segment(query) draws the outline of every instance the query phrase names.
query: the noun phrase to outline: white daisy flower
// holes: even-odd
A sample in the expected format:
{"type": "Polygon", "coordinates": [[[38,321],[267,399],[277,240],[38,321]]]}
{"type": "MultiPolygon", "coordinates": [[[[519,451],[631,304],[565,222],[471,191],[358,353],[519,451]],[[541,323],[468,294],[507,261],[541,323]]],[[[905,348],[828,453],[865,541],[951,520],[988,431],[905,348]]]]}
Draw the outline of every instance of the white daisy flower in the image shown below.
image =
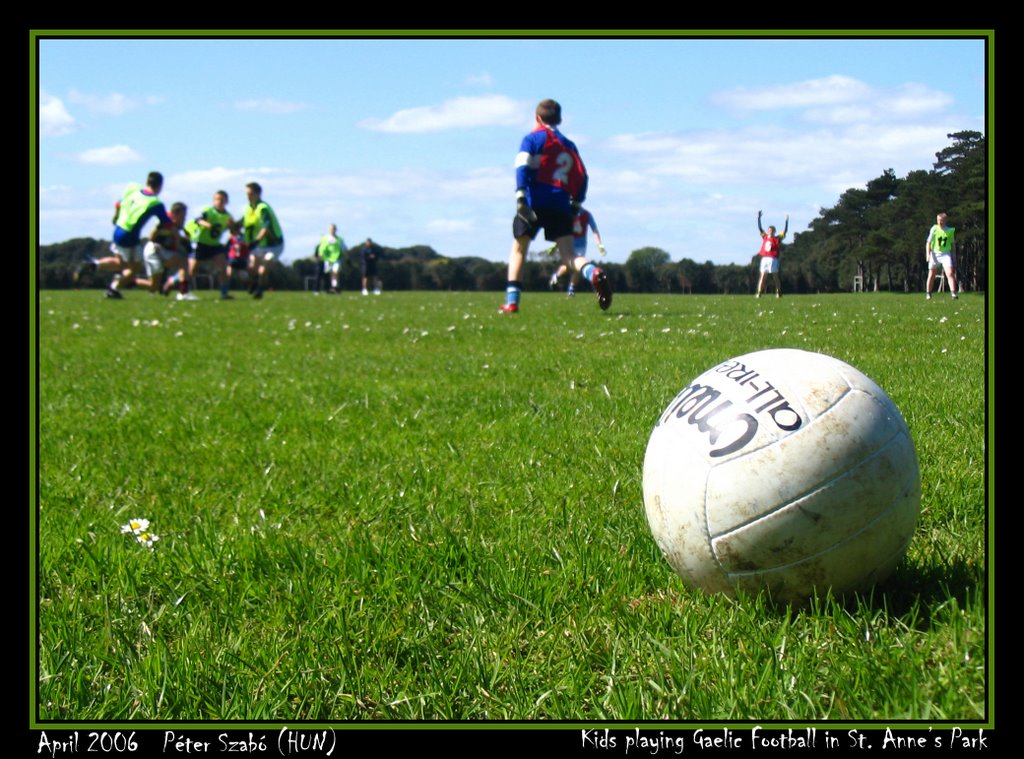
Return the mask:
{"type": "Polygon", "coordinates": [[[148,519],[140,518],[129,520],[129,523],[121,526],[121,533],[132,533],[137,535],[147,530],[150,524],[148,519]]]}

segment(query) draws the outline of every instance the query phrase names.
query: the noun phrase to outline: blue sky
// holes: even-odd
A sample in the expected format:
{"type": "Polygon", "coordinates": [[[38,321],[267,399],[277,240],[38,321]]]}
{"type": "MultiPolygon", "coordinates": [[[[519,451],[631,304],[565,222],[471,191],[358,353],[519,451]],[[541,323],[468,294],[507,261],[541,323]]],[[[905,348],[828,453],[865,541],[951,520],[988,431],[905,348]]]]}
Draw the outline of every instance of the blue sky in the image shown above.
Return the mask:
{"type": "MultiPolygon", "coordinates": [[[[952,131],[985,130],[986,49],[983,39],[868,38],[538,39],[43,39],[38,40],[38,220],[41,245],[83,236],[109,239],[113,203],[128,182],[141,182],[150,169],[165,174],[164,201],[185,201],[194,216],[219,188],[229,192],[229,212],[241,214],[246,182],[257,180],[281,220],[286,240],[285,260],[306,257],[332,221],[350,246],[370,236],[385,246],[429,245],[444,255],[507,260],[514,209],[514,156],[539,100],[551,96],[563,104],[563,132],[576,142],[591,176],[588,199],[612,261],[625,261],[632,249],[660,246],[676,259],[746,264],[757,249],[756,212],[779,227],[788,212],[791,234],[800,231],[848,187],[860,187],[890,167],[900,175],[930,167],[952,131]]],[[[921,219],[922,236],[932,219],[921,219]]]]}

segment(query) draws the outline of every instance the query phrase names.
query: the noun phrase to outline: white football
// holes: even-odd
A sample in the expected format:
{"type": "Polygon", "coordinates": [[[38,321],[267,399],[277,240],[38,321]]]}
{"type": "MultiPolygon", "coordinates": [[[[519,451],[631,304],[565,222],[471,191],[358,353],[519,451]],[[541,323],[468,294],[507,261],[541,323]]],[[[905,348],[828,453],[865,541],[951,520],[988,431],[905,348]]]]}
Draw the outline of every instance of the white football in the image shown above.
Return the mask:
{"type": "Polygon", "coordinates": [[[831,588],[836,595],[866,589],[889,575],[904,555],[914,532],[920,507],[920,475],[915,448],[902,414],[882,389],[857,369],[826,355],[791,349],[772,349],[741,355],[707,370],[679,392],[660,415],[650,437],[644,462],[643,493],[648,522],[657,546],[688,587],[733,595],[739,590],[752,594],[766,588],[774,600],[794,603],[831,588]]]}

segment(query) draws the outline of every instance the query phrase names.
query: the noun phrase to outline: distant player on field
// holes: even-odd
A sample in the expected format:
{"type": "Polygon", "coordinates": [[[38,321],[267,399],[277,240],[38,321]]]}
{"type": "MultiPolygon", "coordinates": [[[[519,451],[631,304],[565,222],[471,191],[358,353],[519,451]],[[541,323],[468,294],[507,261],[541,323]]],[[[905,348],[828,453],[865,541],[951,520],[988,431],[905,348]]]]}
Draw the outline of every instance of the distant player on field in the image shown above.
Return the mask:
{"type": "Polygon", "coordinates": [[[341,259],[346,250],[344,239],[337,235],[337,227],[333,223],[329,225],[327,234],[322,236],[314,252],[314,257],[317,262],[317,270],[314,293],[319,294],[324,277],[330,275],[330,293],[339,293],[339,275],[341,264],[341,259]]]}
{"type": "Polygon", "coordinates": [[[610,306],[612,298],[611,287],[605,272],[586,258],[574,255],[573,236],[573,220],[586,196],[588,180],[586,171],[575,145],[557,130],[561,120],[561,107],[555,100],[547,99],[538,104],[535,114],[535,129],[523,138],[515,162],[517,212],[513,222],[514,243],[510,254],[505,304],[500,308],[500,313],[516,313],[519,308],[521,289],[521,275],[529,244],[543,227],[546,240],[556,243],[563,265],[581,273],[593,285],[602,311],[610,306]]]}
{"type": "Polygon", "coordinates": [[[362,295],[367,296],[370,292],[368,288],[372,283],[374,295],[381,295],[382,283],[378,273],[378,260],[377,247],[371,238],[367,238],[360,250],[360,255],[362,295]]]}
{"type": "Polygon", "coordinates": [[[926,259],[928,263],[928,269],[926,283],[926,299],[930,300],[932,296],[932,284],[935,277],[942,269],[948,282],[950,294],[954,300],[958,299],[955,275],[955,228],[947,226],[948,215],[944,212],[937,215],[936,224],[931,227],[926,242],[926,259]]]}
{"type": "Polygon", "coordinates": [[[756,297],[760,298],[765,286],[766,279],[770,274],[773,278],[776,290],[776,297],[781,297],[781,284],[779,258],[782,241],[788,232],[788,214],[786,215],[784,229],[781,235],[776,236],[776,230],[775,226],[769,226],[767,232],[761,227],[762,211],[759,210],[757,219],[758,227],[762,240],[761,247],[759,251],[760,259],[760,275],[758,283],[756,297]]]}

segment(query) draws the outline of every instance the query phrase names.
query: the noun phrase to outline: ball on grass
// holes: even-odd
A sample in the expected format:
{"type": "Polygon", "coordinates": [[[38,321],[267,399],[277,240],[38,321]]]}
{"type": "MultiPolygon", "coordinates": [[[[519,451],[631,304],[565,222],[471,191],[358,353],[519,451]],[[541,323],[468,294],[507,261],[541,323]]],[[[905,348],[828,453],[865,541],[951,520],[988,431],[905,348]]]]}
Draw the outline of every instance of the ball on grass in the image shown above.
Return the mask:
{"type": "Polygon", "coordinates": [[[920,507],[920,475],[915,448],[902,414],[882,389],[857,369],[825,354],[775,348],[734,357],[706,371],[681,390],[660,415],[650,437],[644,462],[643,493],[648,522],[657,546],[688,587],[729,594],[767,589],[775,601],[797,603],[830,588],[837,595],[866,589],[889,576],[904,555],[914,532],[920,507]]]}

